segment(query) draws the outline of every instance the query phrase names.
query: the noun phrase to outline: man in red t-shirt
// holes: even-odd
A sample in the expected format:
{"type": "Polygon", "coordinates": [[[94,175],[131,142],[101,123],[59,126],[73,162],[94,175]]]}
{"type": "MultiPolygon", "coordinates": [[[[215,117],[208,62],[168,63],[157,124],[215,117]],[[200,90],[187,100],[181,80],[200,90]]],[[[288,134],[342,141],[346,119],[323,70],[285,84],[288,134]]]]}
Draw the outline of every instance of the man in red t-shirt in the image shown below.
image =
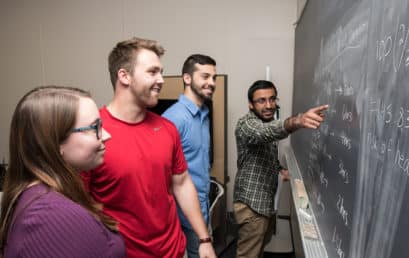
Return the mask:
{"type": "Polygon", "coordinates": [[[84,181],[94,199],[104,205],[104,212],[119,221],[119,229],[125,240],[128,257],[183,257],[185,251],[186,241],[178,218],[176,206],[177,202],[193,227],[200,240],[199,253],[200,257],[216,257],[201,211],[195,188],[188,174],[177,128],[170,122],[146,109],[157,105],[158,97],[164,81],[162,75],[163,68],[159,58],[165,51],[156,41],[134,38],[117,44],[109,55],[109,68],[111,80],[114,90],[114,97],[110,104],[100,110],[103,126],[111,135],[111,140],[106,143],[106,150],[103,164],[94,170],[82,173],[84,181]]]}

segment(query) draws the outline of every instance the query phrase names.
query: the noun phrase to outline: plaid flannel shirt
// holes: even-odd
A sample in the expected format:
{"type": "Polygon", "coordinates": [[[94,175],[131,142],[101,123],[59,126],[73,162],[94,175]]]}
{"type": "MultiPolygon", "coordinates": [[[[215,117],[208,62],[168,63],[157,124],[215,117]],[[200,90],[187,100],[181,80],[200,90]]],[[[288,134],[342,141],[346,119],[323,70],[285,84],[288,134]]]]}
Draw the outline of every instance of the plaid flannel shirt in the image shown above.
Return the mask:
{"type": "Polygon", "coordinates": [[[264,122],[260,119],[250,110],[246,115],[239,119],[235,131],[238,158],[237,163],[238,170],[236,175],[234,189],[234,202],[242,202],[249,206],[251,209],[259,214],[270,217],[274,212],[274,197],[277,189],[278,177],[278,172],[283,169],[278,160],[278,156],[277,141],[287,137],[288,133],[284,128],[284,122],[280,120],[275,120],[268,122],[264,122]]]}

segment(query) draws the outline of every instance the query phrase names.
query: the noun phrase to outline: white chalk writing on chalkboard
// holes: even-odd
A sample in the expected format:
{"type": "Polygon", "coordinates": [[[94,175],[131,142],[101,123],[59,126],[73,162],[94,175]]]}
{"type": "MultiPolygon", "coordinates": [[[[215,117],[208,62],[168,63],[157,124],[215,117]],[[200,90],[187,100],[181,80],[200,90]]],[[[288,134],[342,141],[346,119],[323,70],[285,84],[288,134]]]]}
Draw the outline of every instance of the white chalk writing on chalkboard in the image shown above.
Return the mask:
{"type": "Polygon", "coordinates": [[[352,139],[347,136],[345,132],[341,132],[339,137],[340,137],[341,140],[341,144],[348,150],[350,150],[352,147],[352,139]]]}
{"type": "Polygon", "coordinates": [[[322,170],[320,173],[320,178],[321,184],[325,186],[325,188],[328,188],[328,179],[326,177],[324,172],[322,170]]]}
{"type": "Polygon", "coordinates": [[[348,171],[344,168],[344,165],[342,161],[340,161],[339,164],[339,169],[338,173],[341,177],[344,183],[347,184],[349,183],[349,175],[348,171]]]}
{"type": "Polygon", "coordinates": [[[409,66],[409,56],[406,49],[408,40],[409,30],[407,29],[405,24],[400,24],[398,19],[396,28],[394,34],[388,34],[384,36],[381,40],[376,40],[376,60],[383,63],[387,61],[388,58],[392,58],[394,70],[396,73],[400,69],[402,62],[404,58],[404,54],[406,53],[405,66],[409,66]]]}
{"type": "Polygon", "coordinates": [[[398,148],[396,151],[395,162],[395,164],[404,172],[409,176],[409,155],[407,154],[401,153],[401,152],[398,148]]]}
{"type": "Polygon", "coordinates": [[[345,209],[344,204],[344,198],[339,194],[338,193],[338,197],[336,205],[338,211],[341,216],[343,221],[346,227],[347,225],[348,227],[349,215],[349,214],[347,210],[345,209]]]}
{"type": "Polygon", "coordinates": [[[343,105],[342,116],[342,120],[346,121],[351,122],[353,121],[353,117],[352,112],[348,110],[346,105],[344,103],[343,105]]]}
{"type": "MultiPolygon", "coordinates": [[[[302,148],[308,143],[307,149],[298,151],[303,167],[309,169],[304,169],[303,174],[309,184],[309,191],[312,195],[311,203],[318,218],[318,224],[323,227],[324,240],[330,257],[345,258],[349,252],[351,225],[353,217],[353,199],[356,181],[356,173],[360,143],[360,121],[363,110],[361,106],[362,100],[357,97],[365,99],[365,95],[360,91],[365,79],[365,64],[367,52],[369,20],[370,14],[366,9],[352,8],[346,15],[336,12],[328,16],[329,20],[316,22],[308,23],[310,29],[319,24],[320,28],[318,34],[321,35],[317,39],[306,34],[301,34],[308,40],[301,40],[300,46],[314,42],[313,48],[318,47],[318,51],[314,50],[314,56],[304,63],[302,47],[298,53],[300,58],[296,61],[300,66],[297,78],[300,92],[304,81],[312,86],[308,88],[314,95],[308,104],[329,103],[331,108],[326,114],[326,122],[322,124],[318,133],[314,131],[305,136],[300,133],[300,140],[295,140],[294,148],[302,148]],[[305,72],[310,70],[308,65],[314,65],[310,72],[305,72]]],[[[306,104],[305,94],[296,94],[294,107],[301,107],[306,104]]],[[[340,1],[338,5],[343,5],[346,1],[340,1]]],[[[397,112],[394,117],[398,118],[397,112]]]]}
{"type": "Polygon", "coordinates": [[[345,257],[345,253],[342,249],[342,240],[340,236],[337,232],[337,230],[336,225],[333,230],[332,239],[333,240],[331,240],[334,245],[336,254],[337,254],[339,258],[343,258],[345,257]]]}
{"type": "Polygon", "coordinates": [[[409,129],[409,107],[401,106],[397,106],[389,103],[385,105],[385,101],[381,99],[377,99],[371,98],[369,102],[369,113],[373,115],[376,120],[385,124],[385,125],[390,124],[398,128],[402,128],[409,129]],[[397,109],[399,111],[393,111],[397,109]]]}
{"type": "Polygon", "coordinates": [[[300,161],[307,190],[311,195],[311,205],[315,213],[329,257],[347,258],[402,257],[409,252],[407,241],[409,206],[409,103],[407,99],[409,93],[409,0],[365,0],[361,1],[346,0],[342,1],[311,1],[296,32],[295,76],[294,99],[293,108],[297,113],[314,104],[329,103],[331,108],[326,114],[326,121],[318,132],[295,134],[292,143],[296,156],[300,161]],[[305,92],[309,92],[311,97],[306,96],[305,92]]]}

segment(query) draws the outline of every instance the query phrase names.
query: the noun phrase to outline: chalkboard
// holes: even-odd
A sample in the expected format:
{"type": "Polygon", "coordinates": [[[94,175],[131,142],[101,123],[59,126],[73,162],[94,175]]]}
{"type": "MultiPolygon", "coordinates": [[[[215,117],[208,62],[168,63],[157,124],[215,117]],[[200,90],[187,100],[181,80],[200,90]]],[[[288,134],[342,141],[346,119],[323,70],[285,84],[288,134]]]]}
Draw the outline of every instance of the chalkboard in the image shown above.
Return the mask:
{"type": "Polygon", "coordinates": [[[329,104],[330,108],[326,115],[326,122],[317,130],[302,130],[292,135],[291,142],[310,200],[329,257],[351,258],[398,257],[409,257],[409,100],[409,1],[399,0],[365,0],[361,1],[343,0],[314,0],[308,2],[296,30],[295,51],[293,112],[302,112],[315,105],[322,104],[329,104]]]}

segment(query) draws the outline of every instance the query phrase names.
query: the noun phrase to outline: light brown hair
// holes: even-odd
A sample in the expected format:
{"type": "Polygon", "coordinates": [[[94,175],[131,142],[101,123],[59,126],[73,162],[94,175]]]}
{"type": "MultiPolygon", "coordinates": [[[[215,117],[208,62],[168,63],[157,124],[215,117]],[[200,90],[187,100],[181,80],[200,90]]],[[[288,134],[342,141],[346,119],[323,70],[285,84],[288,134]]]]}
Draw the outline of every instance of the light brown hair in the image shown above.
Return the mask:
{"type": "Polygon", "coordinates": [[[142,49],[146,49],[152,51],[159,57],[163,55],[165,51],[163,47],[156,41],[152,40],[133,37],[133,38],[118,43],[112,50],[109,55],[108,62],[111,83],[112,83],[114,90],[118,78],[117,74],[119,69],[125,69],[128,73],[133,74],[133,68],[136,63],[138,51],[142,49]]]}

